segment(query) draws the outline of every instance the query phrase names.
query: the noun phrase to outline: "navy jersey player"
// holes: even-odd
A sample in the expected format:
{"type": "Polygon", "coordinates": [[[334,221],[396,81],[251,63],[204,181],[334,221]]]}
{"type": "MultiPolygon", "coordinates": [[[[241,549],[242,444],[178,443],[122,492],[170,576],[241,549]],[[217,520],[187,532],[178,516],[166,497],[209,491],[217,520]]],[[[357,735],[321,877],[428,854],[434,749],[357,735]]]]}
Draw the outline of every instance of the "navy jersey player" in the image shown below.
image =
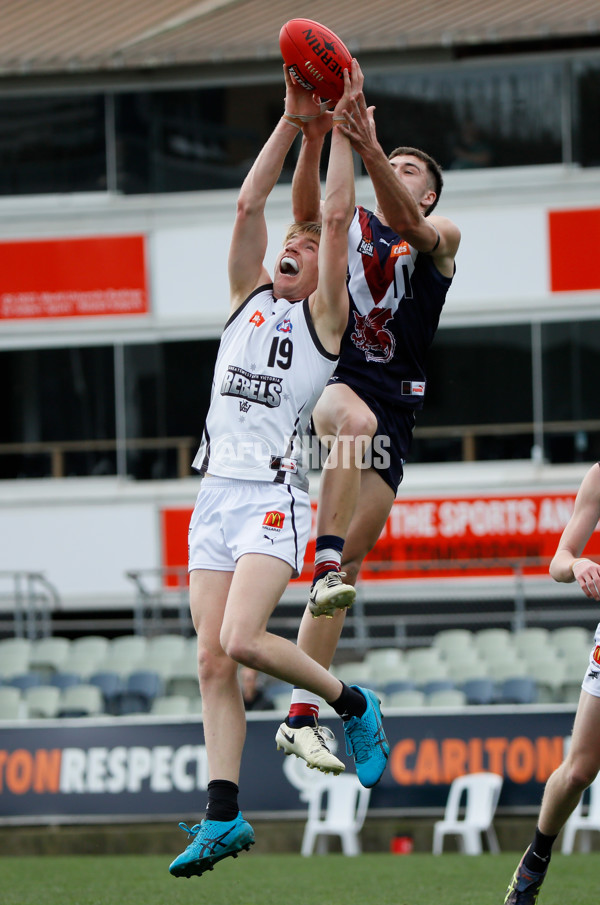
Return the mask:
{"type": "MultiPolygon", "coordinates": [[[[454,222],[433,213],[442,189],[442,173],[436,162],[421,150],[402,146],[386,157],[378,141],[372,107],[368,109],[362,92],[345,114],[346,123],[340,127],[362,159],[374,186],[377,204],[374,212],[357,206],[349,232],[349,278],[350,316],[343,340],[340,361],[313,414],[315,430],[331,450],[321,476],[317,520],[317,544],[313,584],[298,635],[298,645],[325,666],[330,666],[343,625],[345,610],[355,597],[354,585],[364,557],[375,544],[385,524],[403,476],[403,465],[410,447],[416,411],[422,407],[427,388],[425,362],[454,273],[460,233],[454,222]],[[333,617],[327,620],[310,618],[323,615],[333,617]]],[[[325,134],[331,126],[325,113],[305,133],[293,183],[294,216],[317,218],[320,204],[319,162],[325,134]]],[[[277,745],[287,753],[293,753],[316,765],[310,742],[319,708],[318,698],[304,689],[294,688],[288,717],[276,734],[277,745]]],[[[328,761],[322,749],[317,758],[322,769],[337,766],[334,755],[328,761]]]]}
{"type": "MultiPolygon", "coordinates": [[[[347,687],[293,643],[267,631],[268,620],[291,576],[300,570],[310,527],[310,503],[295,446],[335,365],[348,315],[346,284],[348,227],[354,210],[354,181],[351,144],[334,124],[322,224],[298,224],[289,231],[271,279],[263,263],[267,248],[265,205],[297,132],[319,107],[315,99],[292,82],[286,70],[286,109],[241,187],[229,256],[231,313],[223,332],[214,373],[212,396],[201,448],[194,465],[204,474],[189,528],[190,609],[198,638],[199,677],[209,777],[206,819],[190,828],[182,824],[191,841],[169,867],[174,876],[200,875],[219,861],[251,846],[255,834],[238,809],[238,783],[245,732],[245,708],[237,676],[238,662],[291,683],[302,684],[330,702],[344,720],[344,730],[362,782],[370,787],[381,777],[389,750],[375,693],[357,686],[347,687]]],[[[342,111],[362,86],[362,73],[354,60],[351,74],[344,72],[344,95],[336,107],[334,123],[343,124],[342,111]]]]}

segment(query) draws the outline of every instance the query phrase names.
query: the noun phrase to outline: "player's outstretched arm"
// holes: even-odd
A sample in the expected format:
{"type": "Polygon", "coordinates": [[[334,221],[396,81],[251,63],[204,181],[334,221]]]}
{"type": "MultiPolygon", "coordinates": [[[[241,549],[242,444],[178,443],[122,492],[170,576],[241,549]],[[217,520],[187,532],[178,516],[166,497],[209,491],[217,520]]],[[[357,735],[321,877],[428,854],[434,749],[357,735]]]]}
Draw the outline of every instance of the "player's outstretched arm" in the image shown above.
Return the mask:
{"type": "Polygon", "coordinates": [[[600,565],[582,556],[584,549],[596,526],[600,517],[600,465],[596,464],[585,475],[576,497],[573,513],[561,536],[556,552],[550,564],[550,575],[555,581],[564,582],[577,581],[586,595],[591,598],[600,600],[600,565]]]}
{"type": "Polygon", "coordinates": [[[332,128],[332,113],[327,111],[317,113],[314,119],[304,123],[302,127],[303,135],[302,143],[292,182],[292,205],[294,221],[299,222],[307,221],[320,222],[322,209],[321,196],[320,169],[320,162],[325,136],[332,128]]]}
{"type": "Polygon", "coordinates": [[[353,59],[351,72],[344,71],[344,94],[336,106],[333,116],[334,125],[326,180],[322,219],[322,231],[319,252],[319,277],[317,289],[310,299],[311,311],[317,333],[324,347],[331,353],[339,353],[340,342],[347,322],[349,305],[346,281],[348,254],[348,229],[353,217],[355,200],[353,158],[350,142],[339,128],[343,120],[343,112],[362,87],[363,77],[357,61],[353,59]]]}
{"type": "Polygon", "coordinates": [[[310,94],[293,83],[285,66],[286,93],[284,113],[253,164],[243,183],[238,197],[236,215],[229,255],[228,269],[230,285],[231,307],[234,311],[256,287],[272,280],[263,263],[267,247],[268,237],[265,216],[265,208],[268,197],[279,179],[287,154],[302,126],[292,118],[289,112],[303,114],[314,109],[315,102],[310,94]]]}
{"type": "MultiPolygon", "coordinates": [[[[429,253],[435,248],[434,257],[440,270],[453,272],[453,266],[444,268],[444,258],[453,262],[460,240],[459,228],[446,218],[434,216],[425,218],[421,207],[405,185],[396,176],[393,165],[387,157],[378,141],[374,116],[375,106],[368,107],[362,92],[356,99],[342,129],[363,161],[373,184],[379,209],[390,227],[420,252],[429,253]]],[[[435,200],[435,193],[432,188],[430,203],[435,200]]]]}

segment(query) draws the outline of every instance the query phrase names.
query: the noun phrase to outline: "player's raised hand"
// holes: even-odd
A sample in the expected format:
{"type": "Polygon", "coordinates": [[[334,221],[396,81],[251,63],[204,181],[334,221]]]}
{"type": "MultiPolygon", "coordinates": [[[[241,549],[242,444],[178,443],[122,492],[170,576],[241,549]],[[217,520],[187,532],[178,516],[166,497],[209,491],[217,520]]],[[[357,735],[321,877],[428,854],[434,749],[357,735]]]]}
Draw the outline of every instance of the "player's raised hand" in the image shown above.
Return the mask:
{"type": "Polygon", "coordinates": [[[591,599],[600,600],[600,565],[588,559],[583,558],[575,561],[572,567],[573,574],[586,596],[591,599]]]}
{"type": "Polygon", "coordinates": [[[357,99],[362,93],[364,81],[364,76],[357,60],[353,57],[350,71],[344,68],[344,91],[342,96],[335,106],[334,113],[337,122],[339,117],[343,117],[344,121],[350,118],[355,108],[357,99]]]}
{"type": "Polygon", "coordinates": [[[288,115],[311,116],[317,117],[321,115],[322,111],[320,100],[317,96],[299,85],[290,73],[285,63],[283,67],[286,86],[285,111],[288,115]]]}

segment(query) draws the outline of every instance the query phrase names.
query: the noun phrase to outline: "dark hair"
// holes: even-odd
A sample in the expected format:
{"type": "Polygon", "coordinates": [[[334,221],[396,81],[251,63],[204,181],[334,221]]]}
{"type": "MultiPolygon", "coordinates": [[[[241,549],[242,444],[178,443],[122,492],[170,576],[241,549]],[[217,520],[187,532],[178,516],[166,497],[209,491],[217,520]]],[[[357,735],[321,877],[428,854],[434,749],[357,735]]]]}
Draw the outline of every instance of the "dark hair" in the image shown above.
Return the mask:
{"type": "Polygon", "coordinates": [[[417,158],[426,164],[430,179],[430,183],[436,194],[436,198],[433,203],[429,206],[425,212],[425,216],[428,216],[434,209],[440,198],[443,186],[443,181],[442,170],[440,166],[432,157],[422,150],[411,147],[402,146],[395,149],[387,156],[390,161],[395,157],[409,155],[417,158]]]}

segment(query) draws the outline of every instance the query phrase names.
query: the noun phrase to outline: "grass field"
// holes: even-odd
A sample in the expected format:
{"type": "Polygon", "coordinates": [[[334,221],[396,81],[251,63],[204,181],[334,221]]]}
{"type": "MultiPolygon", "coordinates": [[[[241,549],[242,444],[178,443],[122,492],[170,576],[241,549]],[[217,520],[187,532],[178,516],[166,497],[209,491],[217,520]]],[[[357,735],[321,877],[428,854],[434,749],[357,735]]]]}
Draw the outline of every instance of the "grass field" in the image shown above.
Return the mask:
{"type": "MultiPolygon", "coordinates": [[[[126,856],[0,857],[0,902],[4,905],[179,905],[206,903],[213,905],[377,905],[502,905],[506,888],[519,857],[517,853],[475,856],[414,854],[407,856],[368,854],[349,859],[340,854],[303,858],[298,855],[257,855],[243,853],[237,860],[227,859],[201,878],[175,879],[168,874],[169,856],[126,856]]],[[[586,855],[554,856],[551,870],[540,895],[539,905],[588,905],[596,897],[600,853],[586,855]]]]}

